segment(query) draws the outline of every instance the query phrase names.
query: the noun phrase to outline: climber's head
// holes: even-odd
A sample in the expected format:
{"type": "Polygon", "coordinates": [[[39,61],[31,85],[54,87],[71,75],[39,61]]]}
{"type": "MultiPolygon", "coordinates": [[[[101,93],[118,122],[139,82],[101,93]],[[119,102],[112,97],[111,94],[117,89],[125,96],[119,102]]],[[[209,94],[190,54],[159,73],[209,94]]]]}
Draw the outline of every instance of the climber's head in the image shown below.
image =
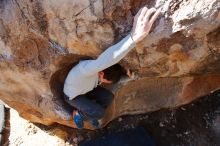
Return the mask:
{"type": "Polygon", "coordinates": [[[118,82],[120,79],[123,74],[124,76],[124,71],[122,67],[118,64],[116,64],[104,70],[99,72],[98,74],[100,82],[103,83],[109,84],[118,82]]]}

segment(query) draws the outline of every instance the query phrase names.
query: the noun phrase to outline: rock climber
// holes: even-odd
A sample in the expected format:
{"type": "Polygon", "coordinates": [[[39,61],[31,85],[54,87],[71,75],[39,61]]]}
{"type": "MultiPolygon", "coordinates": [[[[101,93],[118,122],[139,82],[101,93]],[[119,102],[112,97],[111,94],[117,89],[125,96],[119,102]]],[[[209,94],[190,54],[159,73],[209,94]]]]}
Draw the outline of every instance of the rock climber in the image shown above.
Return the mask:
{"type": "Polygon", "coordinates": [[[136,44],[145,38],[148,34],[153,24],[159,15],[160,13],[160,9],[151,8],[149,9],[145,6],[138,11],[134,18],[133,27],[131,33],[129,34],[119,42],[105,50],[97,59],[91,60],[93,59],[79,61],[79,63],[71,69],[67,76],[65,80],[64,87],[64,98],[66,102],[76,109],[72,112],[74,122],[77,128],[84,128],[84,121],[89,121],[95,128],[99,128],[100,125],[98,120],[102,118],[105,114],[105,110],[111,102],[113,98],[113,93],[105,88],[100,86],[103,83],[109,84],[116,83],[120,78],[122,74],[123,70],[121,66],[117,64],[128,52],[134,48],[136,44]]]}

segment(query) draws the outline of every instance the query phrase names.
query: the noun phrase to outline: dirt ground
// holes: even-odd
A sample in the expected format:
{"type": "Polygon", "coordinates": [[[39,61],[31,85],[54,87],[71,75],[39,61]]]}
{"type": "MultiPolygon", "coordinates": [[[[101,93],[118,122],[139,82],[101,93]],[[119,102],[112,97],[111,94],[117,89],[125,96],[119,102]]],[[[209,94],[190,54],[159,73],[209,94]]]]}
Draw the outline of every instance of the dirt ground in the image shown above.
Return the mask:
{"type": "Polygon", "coordinates": [[[138,126],[143,126],[148,132],[155,141],[158,146],[220,146],[220,90],[201,98],[194,102],[190,104],[174,109],[163,109],[159,111],[141,115],[129,116],[129,115],[117,118],[102,129],[94,131],[86,130],[80,130],[74,129],[60,125],[56,124],[51,126],[45,126],[43,125],[30,123],[30,122],[19,117],[16,111],[7,109],[6,114],[7,117],[6,122],[6,126],[4,132],[4,137],[3,146],[40,146],[44,145],[51,146],[77,146],[80,142],[101,137],[107,134],[124,131],[125,130],[134,128],[138,126]]]}

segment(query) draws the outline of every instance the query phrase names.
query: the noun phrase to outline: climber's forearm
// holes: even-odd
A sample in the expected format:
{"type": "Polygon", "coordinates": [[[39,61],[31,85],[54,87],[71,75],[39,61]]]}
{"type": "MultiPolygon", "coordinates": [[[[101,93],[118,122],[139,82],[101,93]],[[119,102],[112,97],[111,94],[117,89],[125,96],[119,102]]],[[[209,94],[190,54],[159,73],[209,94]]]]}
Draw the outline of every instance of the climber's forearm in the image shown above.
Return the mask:
{"type": "Polygon", "coordinates": [[[83,68],[84,72],[88,75],[94,74],[107,68],[119,62],[131,49],[135,47],[135,44],[131,37],[131,35],[130,34],[121,40],[121,41],[105,50],[96,60],[92,60],[83,66],[83,68]]]}

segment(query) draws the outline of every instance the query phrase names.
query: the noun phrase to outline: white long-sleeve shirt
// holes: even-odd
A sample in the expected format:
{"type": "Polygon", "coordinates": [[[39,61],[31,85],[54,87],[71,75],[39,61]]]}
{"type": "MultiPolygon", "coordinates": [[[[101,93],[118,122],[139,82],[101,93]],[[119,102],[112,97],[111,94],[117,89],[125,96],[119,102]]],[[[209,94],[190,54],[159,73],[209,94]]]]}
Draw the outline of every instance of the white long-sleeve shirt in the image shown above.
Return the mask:
{"type": "Polygon", "coordinates": [[[119,62],[129,51],[135,47],[135,43],[132,39],[130,35],[128,35],[119,42],[105,50],[97,59],[93,60],[86,60],[80,61],[77,65],[72,68],[68,74],[64,84],[64,88],[63,90],[64,92],[69,98],[71,100],[77,96],[88,92],[97,87],[98,83],[98,72],[103,70],[119,62]]]}

